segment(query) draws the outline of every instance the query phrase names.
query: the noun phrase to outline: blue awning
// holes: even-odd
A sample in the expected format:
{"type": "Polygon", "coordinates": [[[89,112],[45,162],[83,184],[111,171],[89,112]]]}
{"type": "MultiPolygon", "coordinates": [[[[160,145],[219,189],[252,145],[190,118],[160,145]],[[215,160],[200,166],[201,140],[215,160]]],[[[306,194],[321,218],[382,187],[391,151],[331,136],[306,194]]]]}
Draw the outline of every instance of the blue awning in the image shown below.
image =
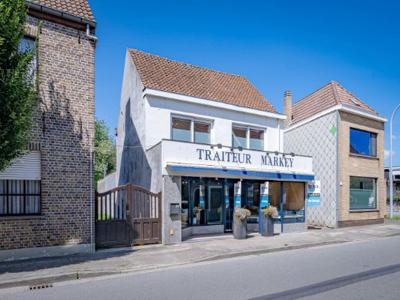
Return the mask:
{"type": "Polygon", "coordinates": [[[314,175],[308,174],[302,174],[288,173],[276,172],[258,171],[240,170],[236,169],[216,168],[205,167],[193,166],[173,165],[169,165],[168,168],[172,171],[176,172],[191,173],[214,173],[215,176],[226,175],[241,177],[257,177],[261,179],[279,180],[302,181],[309,181],[314,180],[314,175]]]}

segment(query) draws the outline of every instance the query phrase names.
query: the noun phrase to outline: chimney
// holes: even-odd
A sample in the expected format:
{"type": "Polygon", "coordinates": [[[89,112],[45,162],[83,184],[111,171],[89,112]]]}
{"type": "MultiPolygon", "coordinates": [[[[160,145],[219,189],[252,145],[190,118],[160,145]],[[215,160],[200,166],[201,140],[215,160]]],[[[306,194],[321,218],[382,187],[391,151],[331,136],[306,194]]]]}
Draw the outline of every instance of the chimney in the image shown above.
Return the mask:
{"type": "Polygon", "coordinates": [[[292,95],[291,91],[287,90],[289,91],[285,91],[284,96],[284,113],[286,116],[287,117],[284,123],[284,127],[285,129],[289,127],[291,123],[292,117],[292,95]]]}

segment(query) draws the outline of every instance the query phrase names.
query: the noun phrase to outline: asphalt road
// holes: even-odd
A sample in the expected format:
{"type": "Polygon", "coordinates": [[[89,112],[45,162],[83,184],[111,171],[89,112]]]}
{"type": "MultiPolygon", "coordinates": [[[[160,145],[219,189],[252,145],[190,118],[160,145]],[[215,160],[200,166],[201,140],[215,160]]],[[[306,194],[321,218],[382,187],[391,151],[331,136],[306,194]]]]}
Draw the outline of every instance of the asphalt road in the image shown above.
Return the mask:
{"type": "Polygon", "coordinates": [[[0,299],[30,299],[94,299],[98,300],[107,299],[230,299],[299,299],[400,299],[400,236],[373,240],[274,253],[236,258],[183,266],[143,273],[114,276],[70,282],[59,283],[50,288],[33,291],[23,288],[0,290],[0,299]]]}

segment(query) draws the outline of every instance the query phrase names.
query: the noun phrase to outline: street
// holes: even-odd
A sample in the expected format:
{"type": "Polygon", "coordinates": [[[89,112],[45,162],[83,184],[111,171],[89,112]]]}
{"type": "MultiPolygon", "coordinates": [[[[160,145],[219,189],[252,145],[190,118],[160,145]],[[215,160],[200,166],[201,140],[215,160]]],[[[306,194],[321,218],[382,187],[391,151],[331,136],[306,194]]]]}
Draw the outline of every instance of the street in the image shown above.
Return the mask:
{"type": "Polygon", "coordinates": [[[400,299],[400,287],[398,283],[400,276],[400,236],[387,238],[304,249],[257,255],[200,263],[141,273],[106,277],[54,284],[54,286],[46,289],[31,291],[27,288],[20,288],[0,290],[0,299],[127,299],[247,299],[251,298],[268,299],[293,299],[297,298],[312,299],[400,299]]]}

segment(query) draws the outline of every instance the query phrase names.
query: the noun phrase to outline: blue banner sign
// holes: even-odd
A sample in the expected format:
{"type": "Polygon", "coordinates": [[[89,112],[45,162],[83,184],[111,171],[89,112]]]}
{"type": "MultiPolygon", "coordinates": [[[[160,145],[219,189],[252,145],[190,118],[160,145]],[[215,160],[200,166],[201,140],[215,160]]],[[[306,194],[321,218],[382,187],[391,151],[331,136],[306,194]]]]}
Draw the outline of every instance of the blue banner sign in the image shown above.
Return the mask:
{"type": "Polygon", "coordinates": [[[264,182],[266,183],[260,185],[260,208],[270,207],[269,206],[269,184],[268,182],[264,182]]]}
{"type": "Polygon", "coordinates": [[[229,203],[229,186],[227,185],[225,185],[225,190],[224,194],[225,200],[225,208],[228,209],[229,209],[230,204],[229,203]]]}
{"type": "Polygon", "coordinates": [[[321,202],[320,195],[321,188],[320,184],[320,180],[316,180],[308,182],[307,187],[307,206],[310,207],[320,206],[321,202]]]}
{"type": "Polygon", "coordinates": [[[241,207],[241,187],[242,183],[240,181],[234,184],[234,207],[241,207]]]}
{"type": "Polygon", "coordinates": [[[200,185],[199,194],[199,204],[200,208],[205,208],[205,187],[204,185],[200,185]]]}

